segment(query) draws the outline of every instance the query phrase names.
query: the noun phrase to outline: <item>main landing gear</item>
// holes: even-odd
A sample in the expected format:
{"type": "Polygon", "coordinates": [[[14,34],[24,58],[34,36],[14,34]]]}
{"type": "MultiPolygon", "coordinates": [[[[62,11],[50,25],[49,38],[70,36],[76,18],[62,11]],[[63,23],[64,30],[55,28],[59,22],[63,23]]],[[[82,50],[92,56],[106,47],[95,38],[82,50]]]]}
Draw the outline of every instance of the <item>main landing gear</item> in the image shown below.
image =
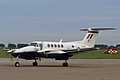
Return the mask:
{"type": "Polygon", "coordinates": [[[38,66],[37,60],[36,58],[34,63],[33,61],[33,66],[38,66]]]}
{"type": "Polygon", "coordinates": [[[63,62],[63,67],[68,67],[68,63],[66,59],[64,63],[63,62]]]}

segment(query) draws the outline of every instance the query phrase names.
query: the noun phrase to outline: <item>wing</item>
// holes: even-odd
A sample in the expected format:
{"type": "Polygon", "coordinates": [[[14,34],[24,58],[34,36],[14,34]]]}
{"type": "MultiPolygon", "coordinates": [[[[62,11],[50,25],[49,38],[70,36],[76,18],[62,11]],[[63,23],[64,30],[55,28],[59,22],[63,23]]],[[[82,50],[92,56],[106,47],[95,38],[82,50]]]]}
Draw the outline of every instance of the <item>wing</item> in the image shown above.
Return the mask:
{"type": "Polygon", "coordinates": [[[38,53],[51,54],[55,54],[64,55],[73,56],[73,55],[82,53],[88,51],[97,50],[94,48],[84,48],[86,49],[81,49],[69,50],[65,50],[51,49],[46,49],[37,51],[38,53]]]}
{"type": "Polygon", "coordinates": [[[48,58],[55,58],[55,60],[68,60],[69,58],[70,57],[71,57],[76,54],[79,54],[86,51],[96,50],[92,48],[88,48],[90,49],[81,49],[77,50],[79,49],[73,50],[62,50],[50,49],[46,49],[38,51],[39,54],[45,54],[45,57],[48,58]]]}
{"type": "Polygon", "coordinates": [[[81,54],[88,51],[98,50],[94,48],[86,48],[82,49],[78,50],[78,49],[71,51],[67,51],[65,54],[69,56],[72,56],[77,54],[81,54]]]}
{"type": "Polygon", "coordinates": [[[51,53],[54,54],[62,54],[67,53],[61,50],[55,49],[44,49],[42,50],[37,51],[38,53],[51,54],[51,53]]]}

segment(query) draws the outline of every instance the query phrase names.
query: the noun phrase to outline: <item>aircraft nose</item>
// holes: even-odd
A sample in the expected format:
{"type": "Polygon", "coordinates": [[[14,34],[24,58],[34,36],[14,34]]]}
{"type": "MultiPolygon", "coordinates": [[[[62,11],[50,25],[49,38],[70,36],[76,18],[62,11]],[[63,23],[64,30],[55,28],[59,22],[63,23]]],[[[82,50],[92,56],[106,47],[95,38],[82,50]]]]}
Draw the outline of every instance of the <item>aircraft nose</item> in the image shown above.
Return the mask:
{"type": "Polygon", "coordinates": [[[10,51],[6,51],[9,53],[14,53],[15,50],[8,50],[10,51]]]}
{"type": "Polygon", "coordinates": [[[10,50],[6,52],[11,53],[12,53],[12,50],[10,50]]]}

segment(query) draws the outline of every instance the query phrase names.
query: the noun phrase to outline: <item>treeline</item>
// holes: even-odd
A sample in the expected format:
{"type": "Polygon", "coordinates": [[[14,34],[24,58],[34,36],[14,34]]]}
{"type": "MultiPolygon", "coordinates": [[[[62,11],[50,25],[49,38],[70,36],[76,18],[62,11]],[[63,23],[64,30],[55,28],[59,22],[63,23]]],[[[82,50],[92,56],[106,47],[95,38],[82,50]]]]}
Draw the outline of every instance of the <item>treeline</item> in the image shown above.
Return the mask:
{"type": "Polygon", "coordinates": [[[107,49],[114,48],[120,49],[120,44],[118,44],[115,46],[112,45],[110,46],[102,44],[97,44],[96,43],[95,48],[103,49],[107,49]]]}
{"type": "Polygon", "coordinates": [[[30,45],[28,44],[19,44],[15,45],[17,44],[10,44],[12,43],[8,44],[7,46],[4,44],[0,44],[0,48],[3,49],[15,49],[24,47],[30,45]]]}
{"type": "MultiPolygon", "coordinates": [[[[1,49],[14,49],[21,48],[27,46],[29,46],[29,44],[16,44],[18,45],[14,44],[11,44],[11,43],[6,46],[4,46],[6,45],[1,43],[0,46],[1,49]]],[[[115,46],[112,45],[110,46],[102,44],[97,44],[96,43],[95,48],[104,49],[115,48],[120,49],[120,44],[118,44],[115,46]]]]}

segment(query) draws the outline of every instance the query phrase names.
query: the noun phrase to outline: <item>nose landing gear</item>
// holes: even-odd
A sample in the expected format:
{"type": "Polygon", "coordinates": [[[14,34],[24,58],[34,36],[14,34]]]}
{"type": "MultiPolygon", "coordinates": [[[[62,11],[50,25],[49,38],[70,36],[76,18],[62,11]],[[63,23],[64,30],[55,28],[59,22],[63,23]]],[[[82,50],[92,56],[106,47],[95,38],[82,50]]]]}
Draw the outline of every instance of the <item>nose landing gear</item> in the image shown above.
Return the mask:
{"type": "Polygon", "coordinates": [[[19,61],[18,63],[17,61],[15,64],[15,67],[19,67],[20,65],[19,61]]]}
{"type": "Polygon", "coordinates": [[[17,60],[15,64],[15,67],[19,67],[20,65],[21,64],[17,61],[19,61],[19,57],[17,57],[16,60],[17,60]]]}

